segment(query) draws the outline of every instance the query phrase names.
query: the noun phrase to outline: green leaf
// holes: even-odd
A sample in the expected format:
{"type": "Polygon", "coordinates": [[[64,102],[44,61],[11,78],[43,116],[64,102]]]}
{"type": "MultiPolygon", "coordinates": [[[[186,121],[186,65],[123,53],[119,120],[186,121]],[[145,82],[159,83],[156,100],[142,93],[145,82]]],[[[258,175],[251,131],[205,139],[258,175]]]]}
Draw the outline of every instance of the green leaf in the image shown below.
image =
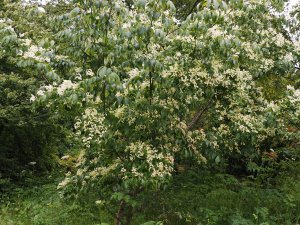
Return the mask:
{"type": "Polygon", "coordinates": [[[155,36],[159,38],[160,38],[160,39],[165,37],[165,35],[164,31],[160,29],[156,29],[155,32],[155,36]]]}
{"type": "Polygon", "coordinates": [[[100,78],[104,78],[106,76],[107,72],[107,67],[104,66],[104,67],[99,68],[97,72],[97,74],[100,78]]]}
{"type": "Polygon", "coordinates": [[[176,8],[172,1],[168,1],[167,4],[167,6],[172,13],[175,13],[176,12],[176,8]]]}
{"type": "Polygon", "coordinates": [[[74,17],[79,14],[81,10],[79,9],[81,8],[77,7],[73,9],[70,13],[71,16],[74,17]]]}
{"type": "Polygon", "coordinates": [[[120,82],[120,78],[119,78],[118,74],[117,74],[114,72],[110,73],[107,77],[107,81],[110,83],[119,83],[120,82]]]}
{"type": "Polygon", "coordinates": [[[207,0],[207,7],[210,7],[211,5],[211,0],[207,0]]]}
{"type": "Polygon", "coordinates": [[[147,1],[145,0],[138,0],[137,3],[137,7],[140,8],[144,9],[146,5],[147,1]]]}
{"type": "Polygon", "coordinates": [[[220,5],[218,0],[213,0],[214,8],[217,9],[218,9],[220,5]]]}
{"type": "Polygon", "coordinates": [[[224,1],[222,1],[222,8],[226,10],[227,8],[228,10],[228,6],[226,2],[224,1]]]}

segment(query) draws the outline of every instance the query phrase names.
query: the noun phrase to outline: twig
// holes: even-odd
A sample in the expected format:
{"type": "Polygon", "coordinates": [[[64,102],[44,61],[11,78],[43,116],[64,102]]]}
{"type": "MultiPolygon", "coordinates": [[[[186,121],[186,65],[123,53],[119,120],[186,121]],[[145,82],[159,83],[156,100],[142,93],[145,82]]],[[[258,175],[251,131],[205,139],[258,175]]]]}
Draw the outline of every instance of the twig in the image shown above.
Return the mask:
{"type": "Polygon", "coordinates": [[[209,101],[207,103],[204,108],[197,113],[192,120],[188,125],[187,129],[189,132],[200,119],[205,112],[209,107],[212,101],[212,96],[209,101]]]}

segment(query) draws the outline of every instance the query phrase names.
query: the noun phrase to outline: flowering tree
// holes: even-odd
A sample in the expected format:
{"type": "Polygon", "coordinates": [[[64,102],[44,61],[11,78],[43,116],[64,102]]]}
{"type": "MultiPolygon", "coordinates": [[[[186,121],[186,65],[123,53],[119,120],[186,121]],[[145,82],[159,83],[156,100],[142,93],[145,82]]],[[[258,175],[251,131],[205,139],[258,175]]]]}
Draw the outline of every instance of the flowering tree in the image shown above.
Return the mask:
{"type": "Polygon", "coordinates": [[[218,163],[233,153],[244,155],[261,152],[274,147],[266,144],[272,138],[284,142],[299,140],[297,133],[289,126],[297,126],[299,114],[298,91],[289,86],[286,94],[280,97],[269,96],[263,87],[263,82],[271,76],[283,79],[294,75],[298,56],[297,47],[284,29],[289,25],[281,13],[283,1],[251,1],[233,0],[228,2],[222,1],[207,1],[205,8],[200,7],[183,21],[176,19],[174,4],[169,0],[136,0],[129,6],[121,0],[108,1],[104,0],[99,1],[87,0],[70,4],[71,11],[50,19],[49,24],[53,27],[54,37],[43,40],[41,47],[28,43],[28,49],[24,52],[21,66],[33,65],[40,69],[52,83],[41,87],[37,95],[37,102],[47,100],[47,104],[60,112],[74,115],[76,136],[82,143],[82,152],[79,158],[75,174],[68,173],[65,179],[57,186],[65,193],[70,193],[78,197],[80,193],[92,190],[98,195],[95,201],[120,202],[116,215],[116,224],[120,224],[126,214],[128,224],[134,210],[138,209],[141,203],[139,196],[164,188],[171,180],[178,164],[188,157],[194,164],[211,163],[218,163]]]}

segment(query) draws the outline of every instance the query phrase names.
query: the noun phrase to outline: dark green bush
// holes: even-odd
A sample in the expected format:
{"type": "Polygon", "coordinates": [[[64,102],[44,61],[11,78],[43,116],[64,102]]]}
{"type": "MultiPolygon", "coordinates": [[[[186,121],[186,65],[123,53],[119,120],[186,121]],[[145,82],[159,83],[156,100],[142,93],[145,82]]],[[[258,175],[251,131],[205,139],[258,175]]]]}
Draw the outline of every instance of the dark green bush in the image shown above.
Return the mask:
{"type": "Polygon", "coordinates": [[[48,171],[53,167],[55,163],[53,159],[58,150],[64,148],[64,131],[53,118],[49,112],[38,108],[34,110],[29,100],[31,94],[36,88],[37,83],[34,79],[22,77],[14,74],[7,75],[1,73],[0,80],[0,173],[3,180],[0,183],[0,192],[8,184],[8,180],[19,181],[25,176],[26,170],[34,173],[48,171]]]}

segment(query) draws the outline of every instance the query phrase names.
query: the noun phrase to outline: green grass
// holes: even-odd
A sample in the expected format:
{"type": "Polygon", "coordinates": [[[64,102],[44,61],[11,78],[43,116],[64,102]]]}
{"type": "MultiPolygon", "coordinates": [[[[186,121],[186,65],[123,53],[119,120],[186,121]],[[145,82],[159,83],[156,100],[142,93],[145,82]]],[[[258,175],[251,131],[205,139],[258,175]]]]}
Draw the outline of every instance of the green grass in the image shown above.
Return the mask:
{"type": "Polygon", "coordinates": [[[80,206],[76,204],[68,203],[61,199],[57,190],[57,184],[60,179],[51,179],[51,181],[46,182],[37,186],[34,186],[14,189],[10,196],[5,199],[0,208],[0,225],[89,225],[100,224],[101,218],[106,220],[105,214],[101,213],[97,206],[92,207],[88,205],[86,206],[80,206]]]}
{"type": "MultiPolygon", "coordinates": [[[[269,179],[267,183],[260,179],[246,178],[237,178],[231,175],[223,173],[215,173],[207,171],[191,170],[177,175],[172,186],[166,190],[149,196],[144,196],[144,205],[134,213],[132,224],[141,224],[147,221],[161,221],[165,224],[176,225],[228,225],[299,225],[300,217],[300,162],[289,163],[283,165],[277,176],[269,179]]],[[[113,225],[113,216],[108,212],[99,208],[93,201],[83,198],[80,205],[62,200],[57,189],[57,183],[63,178],[58,176],[57,178],[47,178],[38,179],[34,177],[21,188],[12,188],[8,196],[2,195],[2,203],[0,207],[0,225],[92,225],[101,224],[101,221],[113,225]]]]}

